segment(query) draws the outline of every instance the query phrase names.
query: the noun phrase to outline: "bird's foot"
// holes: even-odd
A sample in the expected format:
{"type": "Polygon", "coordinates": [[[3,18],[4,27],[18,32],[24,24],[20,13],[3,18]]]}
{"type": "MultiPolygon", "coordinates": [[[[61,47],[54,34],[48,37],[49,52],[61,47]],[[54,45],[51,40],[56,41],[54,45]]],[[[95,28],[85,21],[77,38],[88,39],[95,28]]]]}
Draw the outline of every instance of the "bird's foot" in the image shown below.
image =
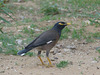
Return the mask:
{"type": "Polygon", "coordinates": [[[54,67],[54,65],[50,64],[46,66],[47,68],[52,67],[54,67]]]}
{"type": "Polygon", "coordinates": [[[50,64],[46,65],[48,64],[36,64],[39,66],[44,66],[48,68],[50,67],[54,67],[54,65],[50,64]]]}

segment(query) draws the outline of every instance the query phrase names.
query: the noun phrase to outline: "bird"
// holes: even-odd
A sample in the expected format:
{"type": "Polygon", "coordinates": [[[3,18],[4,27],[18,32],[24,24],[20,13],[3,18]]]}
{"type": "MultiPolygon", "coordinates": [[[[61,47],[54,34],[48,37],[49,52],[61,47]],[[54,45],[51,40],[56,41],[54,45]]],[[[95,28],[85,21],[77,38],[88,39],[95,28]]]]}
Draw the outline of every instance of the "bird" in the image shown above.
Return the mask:
{"type": "Polygon", "coordinates": [[[61,35],[61,32],[66,26],[72,24],[70,23],[64,22],[60,21],[62,22],[57,22],[52,28],[42,33],[37,37],[30,43],[22,50],[18,51],[17,54],[22,56],[23,55],[34,48],[37,48],[38,50],[38,54],[37,55],[40,60],[42,64],[40,65],[45,65],[41,58],[41,51],[45,51],[44,50],[46,51],[46,56],[49,63],[49,64],[46,66],[51,67],[53,66],[50,59],[49,58],[49,53],[51,49],[55,46],[59,39],[61,35]]]}

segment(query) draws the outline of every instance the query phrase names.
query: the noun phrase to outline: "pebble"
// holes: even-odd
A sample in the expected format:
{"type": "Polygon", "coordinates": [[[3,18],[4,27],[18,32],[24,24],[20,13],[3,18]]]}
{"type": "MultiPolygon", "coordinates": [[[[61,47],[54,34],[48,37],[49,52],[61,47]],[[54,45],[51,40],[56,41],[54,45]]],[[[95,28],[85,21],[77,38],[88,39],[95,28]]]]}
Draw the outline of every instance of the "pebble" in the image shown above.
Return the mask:
{"type": "Polygon", "coordinates": [[[0,65],[2,67],[5,65],[0,65]]]}
{"type": "Polygon", "coordinates": [[[31,7],[28,9],[32,10],[34,8],[31,7]]]}
{"type": "Polygon", "coordinates": [[[71,65],[73,65],[73,62],[71,61],[68,63],[71,65]]]}
{"type": "Polygon", "coordinates": [[[20,17],[23,21],[25,17],[24,16],[20,16],[20,17]]]}
{"type": "Polygon", "coordinates": [[[7,43],[8,46],[14,45],[12,44],[7,43]]]}
{"type": "Polygon", "coordinates": [[[56,57],[54,57],[54,59],[59,59],[56,57]]]}
{"type": "Polygon", "coordinates": [[[7,67],[5,68],[8,70],[11,68],[7,67]]]}
{"type": "Polygon", "coordinates": [[[60,53],[62,51],[58,51],[57,49],[53,51],[50,51],[50,53],[57,54],[55,53],[60,53]]]}
{"type": "Polygon", "coordinates": [[[57,53],[59,55],[63,55],[61,53],[57,53]]]}
{"type": "Polygon", "coordinates": [[[76,49],[76,46],[74,45],[70,46],[72,45],[67,46],[68,49],[76,49]]]}
{"type": "Polygon", "coordinates": [[[54,50],[54,54],[58,53],[58,50],[54,50]]]}
{"type": "Polygon", "coordinates": [[[51,20],[48,20],[48,22],[51,22],[51,20]]]}
{"type": "Polygon", "coordinates": [[[16,41],[20,46],[22,44],[22,40],[21,39],[17,39],[16,41]]]}
{"type": "Polygon", "coordinates": [[[72,51],[69,49],[64,49],[65,52],[72,51]]]}
{"type": "Polygon", "coordinates": [[[96,68],[99,69],[99,67],[96,68]]]}
{"type": "Polygon", "coordinates": [[[51,61],[55,61],[55,59],[51,59],[51,61]]]}
{"type": "Polygon", "coordinates": [[[90,24],[91,22],[88,20],[85,21],[86,24],[90,24]]]}
{"type": "Polygon", "coordinates": [[[54,61],[58,59],[57,57],[54,57],[50,60],[53,61],[54,61]]]}
{"type": "Polygon", "coordinates": [[[76,42],[79,40],[74,40],[76,42]]]}
{"type": "Polygon", "coordinates": [[[0,42],[0,45],[2,45],[2,42],[0,42]]]}
{"type": "Polygon", "coordinates": [[[60,49],[65,47],[62,45],[58,45],[60,44],[56,45],[56,48],[60,49]]]}
{"type": "Polygon", "coordinates": [[[93,61],[90,63],[97,63],[97,61],[93,61]]]}
{"type": "Polygon", "coordinates": [[[29,25],[28,28],[31,28],[29,25]]]}
{"type": "Polygon", "coordinates": [[[4,73],[6,71],[0,71],[0,73],[4,73]]]}
{"type": "Polygon", "coordinates": [[[1,20],[0,19],[0,23],[3,23],[5,21],[1,20]]]}
{"type": "Polygon", "coordinates": [[[18,32],[21,32],[23,30],[18,30],[18,32]]]}
{"type": "Polygon", "coordinates": [[[71,39],[73,37],[69,36],[68,35],[68,39],[71,39]]]}
{"type": "Polygon", "coordinates": [[[23,74],[21,71],[19,74],[23,74]]]}
{"type": "Polygon", "coordinates": [[[40,29],[33,29],[36,31],[40,31],[40,29]]]}

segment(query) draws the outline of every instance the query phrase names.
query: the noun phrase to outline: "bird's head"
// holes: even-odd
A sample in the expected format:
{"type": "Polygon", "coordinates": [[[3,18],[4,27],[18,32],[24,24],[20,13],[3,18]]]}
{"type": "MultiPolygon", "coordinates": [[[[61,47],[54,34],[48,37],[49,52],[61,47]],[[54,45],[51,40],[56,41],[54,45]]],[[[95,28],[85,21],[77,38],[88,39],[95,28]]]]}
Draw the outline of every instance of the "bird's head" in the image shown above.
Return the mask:
{"type": "Polygon", "coordinates": [[[54,26],[53,28],[58,30],[62,30],[65,26],[70,25],[72,23],[61,22],[57,22],[54,26]]]}

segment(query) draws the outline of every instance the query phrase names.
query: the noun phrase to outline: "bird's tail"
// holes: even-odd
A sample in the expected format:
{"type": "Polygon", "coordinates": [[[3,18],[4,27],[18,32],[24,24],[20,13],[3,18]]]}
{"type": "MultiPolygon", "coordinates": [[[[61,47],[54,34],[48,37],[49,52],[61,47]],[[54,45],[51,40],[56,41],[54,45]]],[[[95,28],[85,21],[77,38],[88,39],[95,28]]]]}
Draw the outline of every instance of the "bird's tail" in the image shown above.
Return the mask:
{"type": "Polygon", "coordinates": [[[18,51],[18,53],[16,54],[20,55],[24,54],[31,50],[32,49],[25,49],[18,51]]]}

